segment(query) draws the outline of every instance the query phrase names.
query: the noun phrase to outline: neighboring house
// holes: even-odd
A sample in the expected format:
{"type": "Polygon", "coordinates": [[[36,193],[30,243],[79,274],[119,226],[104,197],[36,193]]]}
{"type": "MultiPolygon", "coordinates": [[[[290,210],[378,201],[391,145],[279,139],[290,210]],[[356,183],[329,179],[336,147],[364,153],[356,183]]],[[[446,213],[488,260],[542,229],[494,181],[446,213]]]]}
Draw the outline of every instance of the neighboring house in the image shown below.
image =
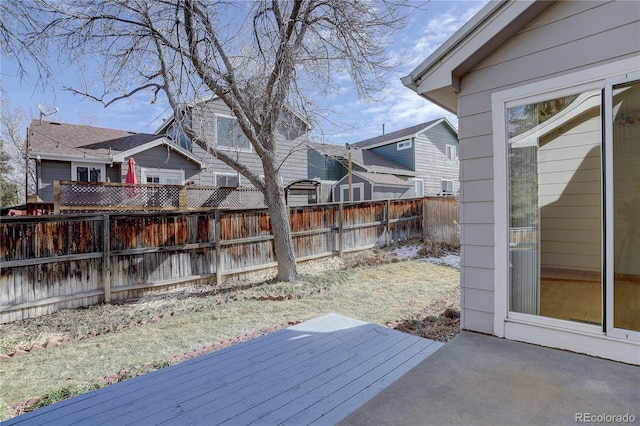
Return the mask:
{"type": "Polygon", "coordinates": [[[362,141],[352,144],[357,148],[369,151],[393,161],[414,172],[411,182],[415,188],[412,196],[439,195],[457,195],[459,190],[458,132],[445,117],[362,141]]]}
{"type": "Polygon", "coordinates": [[[432,195],[457,195],[459,188],[459,178],[458,143],[456,129],[444,118],[442,118],[408,128],[351,144],[347,147],[326,144],[310,143],[309,158],[309,178],[323,180],[335,181],[334,190],[334,201],[346,201],[348,194],[348,157],[350,152],[353,172],[352,180],[353,192],[352,200],[396,198],[432,195]]]}
{"type": "Polygon", "coordinates": [[[402,82],[427,99],[459,116],[461,166],[462,328],[497,336],[575,351],[640,365],[640,142],[640,7],[637,2],[554,1],[511,1],[489,3],[407,77],[402,82]]]}
{"type": "Polygon", "coordinates": [[[136,163],[136,174],[139,183],[184,184],[191,181],[201,185],[200,173],[210,165],[206,161],[174,143],[167,138],[153,134],[135,133],[127,131],[48,121],[33,120],[28,129],[27,136],[28,148],[27,153],[29,161],[35,161],[37,195],[45,202],[54,202],[53,185],[54,180],[63,180],[105,182],[125,182],[128,158],[133,157],[136,163]]]}
{"type": "MultiPolygon", "coordinates": [[[[188,105],[188,118],[195,131],[204,135],[203,139],[212,143],[214,149],[232,155],[259,175],[263,176],[262,163],[246,137],[242,132],[235,117],[229,108],[221,99],[215,96],[208,96],[203,99],[188,105]]],[[[288,111],[277,131],[276,155],[280,164],[280,170],[284,187],[295,181],[307,178],[307,160],[306,145],[310,128],[309,124],[292,112],[288,111]]],[[[212,165],[207,171],[203,171],[200,176],[200,186],[252,186],[250,181],[197,144],[190,141],[171,117],[163,123],[156,133],[167,137],[186,150],[212,165]]],[[[289,204],[307,204],[307,197],[297,195],[289,198],[289,204]]]]}
{"type": "Polygon", "coordinates": [[[413,183],[406,179],[415,176],[414,172],[402,165],[368,150],[329,144],[309,143],[308,158],[308,169],[309,177],[318,181],[332,183],[332,201],[354,201],[396,198],[412,195],[413,183]],[[349,155],[351,155],[352,183],[352,195],[349,199],[348,186],[348,173],[349,155]]]}

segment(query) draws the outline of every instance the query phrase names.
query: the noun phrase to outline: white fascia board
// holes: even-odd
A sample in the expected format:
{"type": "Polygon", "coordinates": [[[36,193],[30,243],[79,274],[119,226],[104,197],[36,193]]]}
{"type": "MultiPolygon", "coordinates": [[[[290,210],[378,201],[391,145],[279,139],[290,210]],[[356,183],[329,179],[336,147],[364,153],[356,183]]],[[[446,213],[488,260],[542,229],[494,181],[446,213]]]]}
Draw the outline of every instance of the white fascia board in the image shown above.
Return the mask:
{"type": "Polygon", "coordinates": [[[99,156],[84,156],[64,154],[57,154],[46,152],[29,151],[29,159],[38,159],[38,158],[46,160],[69,162],[94,163],[100,163],[109,164],[113,163],[113,158],[107,155],[99,156]]]}
{"type": "MultiPolygon", "coordinates": [[[[486,6],[424,61],[411,73],[402,79],[403,84],[425,98],[455,114],[457,109],[457,94],[460,89],[460,79],[466,70],[458,68],[481,50],[514,21],[538,2],[534,1],[492,1],[486,6]]],[[[553,2],[549,2],[543,7],[547,7],[553,2]]],[[[539,5],[531,10],[540,9],[539,5]]],[[[477,58],[476,63],[483,58],[477,58]]],[[[490,54],[489,50],[483,54],[490,54]]]]}
{"type": "Polygon", "coordinates": [[[447,60],[446,56],[450,55],[452,51],[474,32],[483,22],[497,10],[506,4],[500,1],[491,1],[442,44],[408,75],[400,79],[404,85],[417,92],[418,86],[424,75],[428,73],[437,65],[442,62],[447,60]]]}
{"type": "Polygon", "coordinates": [[[444,121],[455,134],[457,138],[458,133],[454,126],[452,125],[446,117],[442,117],[433,123],[412,134],[387,140],[376,144],[363,147],[357,149],[368,150],[382,146],[388,145],[409,139],[414,139],[420,134],[438,125],[444,121]]]}

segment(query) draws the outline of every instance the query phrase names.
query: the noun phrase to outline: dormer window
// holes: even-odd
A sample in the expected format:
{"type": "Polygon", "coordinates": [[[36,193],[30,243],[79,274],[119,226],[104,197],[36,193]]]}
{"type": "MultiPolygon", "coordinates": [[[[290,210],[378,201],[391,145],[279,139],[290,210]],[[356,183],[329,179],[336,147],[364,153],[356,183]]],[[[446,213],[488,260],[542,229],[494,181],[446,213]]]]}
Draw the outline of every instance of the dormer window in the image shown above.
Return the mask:
{"type": "MultiPolygon", "coordinates": [[[[168,129],[167,128],[166,134],[174,143],[191,152],[192,152],[192,142],[191,140],[184,131],[179,124],[174,121],[168,129]]],[[[191,111],[186,111],[184,119],[187,126],[192,126],[192,118],[191,111]]]]}
{"type": "Polygon", "coordinates": [[[397,145],[397,149],[398,151],[411,148],[412,146],[412,141],[410,140],[405,140],[407,141],[398,142],[397,145]]]}
{"type": "Polygon", "coordinates": [[[217,148],[224,148],[245,151],[250,151],[251,149],[250,143],[240,127],[236,118],[218,115],[216,115],[216,144],[217,148]]]}

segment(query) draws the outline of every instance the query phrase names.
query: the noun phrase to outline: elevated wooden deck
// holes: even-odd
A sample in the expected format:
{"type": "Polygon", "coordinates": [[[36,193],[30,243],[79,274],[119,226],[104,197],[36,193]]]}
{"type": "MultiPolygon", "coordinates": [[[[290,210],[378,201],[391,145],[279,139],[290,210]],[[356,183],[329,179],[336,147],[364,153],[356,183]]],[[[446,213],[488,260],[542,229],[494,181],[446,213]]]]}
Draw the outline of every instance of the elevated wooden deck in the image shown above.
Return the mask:
{"type": "Polygon", "coordinates": [[[150,425],[215,424],[245,425],[252,424],[333,424],[345,417],[442,346],[437,342],[334,314],[329,314],[304,323],[246,342],[43,408],[7,421],[7,425],[62,424],[102,425],[109,424],[117,425],[138,424],[150,425]]]}

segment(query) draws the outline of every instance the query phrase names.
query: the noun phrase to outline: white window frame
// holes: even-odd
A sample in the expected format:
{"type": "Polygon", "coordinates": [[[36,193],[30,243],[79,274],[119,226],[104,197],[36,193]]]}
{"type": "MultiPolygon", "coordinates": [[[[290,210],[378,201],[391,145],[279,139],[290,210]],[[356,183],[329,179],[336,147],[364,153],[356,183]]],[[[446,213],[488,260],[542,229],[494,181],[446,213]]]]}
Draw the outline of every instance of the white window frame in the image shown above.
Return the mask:
{"type": "Polygon", "coordinates": [[[446,156],[448,160],[453,161],[457,160],[458,159],[457,146],[455,145],[450,144],[446,144],[446,156]]]}
{"type": "Polygon", "coordinates": [[[160,184],[166,184],[166,177],[171,175],[179,177],[179,185],[183,185],[185,180],[185,174],[184,170],[176,169],[162,169],[148,168],[140,167],[140,175],[141,183],[146,184],[147,176],[160,176],[160,184]]]}
{"type": "Polygon", "coordinates": [[[414,193],[416,197],[424,197],[424,179],[420,178],[412,178],[408,181],[413,182],[414,186],[414,193]],[[418,186],[420,189],[420,191],[418,191],[418,186]]]}
{"type": "MultiPolygon", "coordinates": [[[[626,330],[620,335],[609,330],[605,334],[602,327],[524,314],[509,312],[508,247],[508,194],[506,120],[506,109],[513,107],[592,90],[605,90],[605,96],[602,100],[603,114],[609,115],[611,110],[607,92],[613,84],[619,84],[623,78],[629,81],[640,78],[640,70],[637,56],[561,76],[493,93],[491,102],[493,135],[494,201],[494,334],[500,337],[580,352],[637,365],[640,352],[640,333],[626,330]]],[[[605,229],[612,229],[612,204],[608,194],[612,194],[611,164],[607,164],[611,158],[611,120],[603,120],[606,180],[606,218],[605,229]]],[[[609,316],[613,309],[609,305],[611,282],[608,275],[605,280],[607,299],[607,316],[604,320],[607,328],[612,324],[609,316]]],[[[606,232],[607,239],[604,243],[605,254],[613,249],[611,232],[606,232]]],[[[613,274],[612,256],[605,256],[607,274],[613,274]]]]}
{"type": "Polygon", "coordinates": [[[106,182],[106,169],[105,164],[97,163],[72,162],[71,162],[71,181],[77,181],[77,167],[91,167],[95,168],[100,169],[100,178],[99,182],[106,182]]]}
{"type": "Polygon", "coordinates": [[[354,201],[352,202],[364,201],[365,197],[364,190],[364,182],[361,182],[357,183],[353,183],[351,193],[350,200],[343,200],[343,194],[345,190],[348,191],[349,185],[347,184],[340,185],[339,195],[340,200],[338,201],[343,202],[347,202],[354,201]],[[361,196],[359,200],[353,200],[353,191],[356,187],[360,189],[360,194],[361,196]]]}
{"type": "Polygon", "coordinates": [[[242,178],[240,174],[236,173],[216,173],[218,172],[214,173],[214,186],[218,186],[217,183],[218,176],[222,176],[231,177],[237,178],[238,182],[238,187],[242,185],[242,178]]]}
{"type": "Polygon", "coordinates": [[[214,114],[215,121],[214,126],[215,137],[216,145],[216,149],[231,151],[238,152],[252,152],[252,147],[251,143],[247,140],[247,148],[240,148],[233,146],[222,145],[218,144],[218,118],[229,119],[233,120],[238,124],[238,119],[233,116],[221,114],[214,114]]]}
{"type": "Polygon", "coordinates": [[[410,149],[412,146],[412,140],[410,139],[408,140],[402,141],[397,143],[396,148],[397,146],[397,151],[405,150],[406,149],[410,149]]]}
{"type": "Polygon", "coordinates": [[[454,180],[450,179],[441,179],[441,193],[444,195],[453,195],[455,192],[455,184],[454,180]],[[451,185],[451,191],[449,191],[445,190],[444,185],[445,182],[449,183],[450,181],[451,185]]]}

